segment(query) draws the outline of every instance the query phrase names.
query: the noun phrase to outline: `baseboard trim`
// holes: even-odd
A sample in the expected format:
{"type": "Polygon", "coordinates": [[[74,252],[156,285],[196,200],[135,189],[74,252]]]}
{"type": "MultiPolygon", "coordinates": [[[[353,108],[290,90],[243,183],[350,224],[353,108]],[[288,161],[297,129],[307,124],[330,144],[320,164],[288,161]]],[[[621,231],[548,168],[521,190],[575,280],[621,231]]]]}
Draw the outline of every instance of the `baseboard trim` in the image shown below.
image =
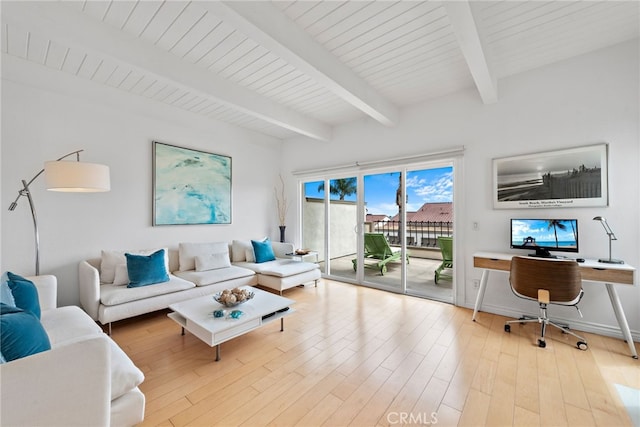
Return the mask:
{"type": "MultiPolygon", "coordinates": [[[[624,339],[622,333],[617,325],[613,326],[585,321],[578,319],[569,319],[560,317],[552,316],[553,319],[570,325],[572,329],[583,331],[596,334],[620,339],[624,339]]],[[[537,316],[538,312],[532,313],[530,312],[524,313],[520,310],[516,310],[506,309],[501,306],[496,306],[483,303],[481,312],[485,312],[513,318],[518,318],[524,314],[535,316],[537,316]]],[[[635,342],[640,342],[640,331],[631,330],[632,337],[635,342]]],[[[465,305],[465,307],[473,310],[474,307],[465,305]]]]}

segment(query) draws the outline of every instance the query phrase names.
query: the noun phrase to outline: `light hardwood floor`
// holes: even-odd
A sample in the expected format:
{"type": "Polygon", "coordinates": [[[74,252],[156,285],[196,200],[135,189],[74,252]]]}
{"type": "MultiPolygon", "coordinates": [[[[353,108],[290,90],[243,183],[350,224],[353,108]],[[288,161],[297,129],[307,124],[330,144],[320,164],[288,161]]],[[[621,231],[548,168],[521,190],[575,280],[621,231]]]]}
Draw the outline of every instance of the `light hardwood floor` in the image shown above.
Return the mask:
{"type": "Polygon", "coordinates": [[[147,398],[144,426],[228,426],[247,425],[300,426],[487,425],[519,425],[624,426],[632,423],[614,387],[614,383],[640,389],[640,363],[630,357],[624,341],[586,333],[589,351],[576,350],[573,337],[551,331],[546,349],[536,347],[537,325],[515,326],[510,334],[503,332],[504,317],[481,312],[477,322],[472,322],[470,310],[428,300],[394,294],[323,279],[316,287],[293,288],[284,294],[295,301],[296,312],[285,319],[285,331],[280,333],[278,321],[222,345],[220,362],[214,362],[215,350],[188,333],[181,337],[180,328],[163,311],[115,323],[112,337],[144,372],[146,378],[141,388],[147,398]]]}

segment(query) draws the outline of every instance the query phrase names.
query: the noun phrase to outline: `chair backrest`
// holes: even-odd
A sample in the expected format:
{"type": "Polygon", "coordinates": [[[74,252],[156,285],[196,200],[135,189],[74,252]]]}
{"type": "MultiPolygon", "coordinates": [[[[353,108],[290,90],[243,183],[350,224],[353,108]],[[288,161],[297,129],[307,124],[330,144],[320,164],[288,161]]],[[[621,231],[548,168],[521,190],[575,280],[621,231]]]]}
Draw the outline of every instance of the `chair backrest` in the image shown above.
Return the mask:
{"type": "Polygon", "coordinates": [[[509,280],[514,291],[529,298],[538,299],[538,289],[545,289],[550,291],[550,302],[571,302],[579,296],[582,288],[582,282],[579,264],[575,261],[571,260],[545,259],[541,258],[516,256],[512,258],[511,263],[509,280]]]}
{"type": "Polygon", "coordinates": [[[364,248],[366,254],[374,254],[383,257],[392,255],[393,252],[384,234],[380,233],[364,233],[364,248]]]}
{"type": "Polygon", "coordinates": [[[453,257],[453,237],[448,237],[438,236],[437,239],[438,245],[441,251],[443,261],[452,261],[453,257]]]}

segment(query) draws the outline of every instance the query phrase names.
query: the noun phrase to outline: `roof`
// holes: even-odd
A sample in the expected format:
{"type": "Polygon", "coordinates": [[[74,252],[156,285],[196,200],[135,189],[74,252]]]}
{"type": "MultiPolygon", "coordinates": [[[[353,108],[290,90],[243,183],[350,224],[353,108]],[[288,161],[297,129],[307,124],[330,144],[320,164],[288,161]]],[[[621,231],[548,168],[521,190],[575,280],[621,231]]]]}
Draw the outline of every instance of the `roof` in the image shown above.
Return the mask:
{"type": "Polygon", "coordinates": [[[367,214],[366,217],[366,221],[369,222],[376,222],[387,221],[390,219],[388,215],[380,214],[367,214]]]}
{"type": "MultiPolygon", "coordinates": [[[[407,212],[407,221],[416,222],[453,222],[452,202],[441,202],[439,203],[424,203],[419,210],[414,212],[407,212]]],[[[400,219],[397,213],[392,219],[392,221],[397,221],[400,219]]]]}

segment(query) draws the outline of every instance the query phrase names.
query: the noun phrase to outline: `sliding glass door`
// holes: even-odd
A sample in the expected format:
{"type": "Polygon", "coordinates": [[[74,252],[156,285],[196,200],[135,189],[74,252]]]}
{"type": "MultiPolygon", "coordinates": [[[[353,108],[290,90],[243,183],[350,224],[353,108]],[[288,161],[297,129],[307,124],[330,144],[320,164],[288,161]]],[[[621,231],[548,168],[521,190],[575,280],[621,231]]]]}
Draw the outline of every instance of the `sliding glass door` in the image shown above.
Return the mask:
{"type": "Polygon", "coordinates": [[[352,283],[449,302],[453,301],[454,280],[451,264],[443,264],[441,242],[453,236],[453,162],[433,162],[425,164],[374,170],[311,180],[303,183],[303,246],[319,253],[320,264],[325,277],[352,283]]]}

